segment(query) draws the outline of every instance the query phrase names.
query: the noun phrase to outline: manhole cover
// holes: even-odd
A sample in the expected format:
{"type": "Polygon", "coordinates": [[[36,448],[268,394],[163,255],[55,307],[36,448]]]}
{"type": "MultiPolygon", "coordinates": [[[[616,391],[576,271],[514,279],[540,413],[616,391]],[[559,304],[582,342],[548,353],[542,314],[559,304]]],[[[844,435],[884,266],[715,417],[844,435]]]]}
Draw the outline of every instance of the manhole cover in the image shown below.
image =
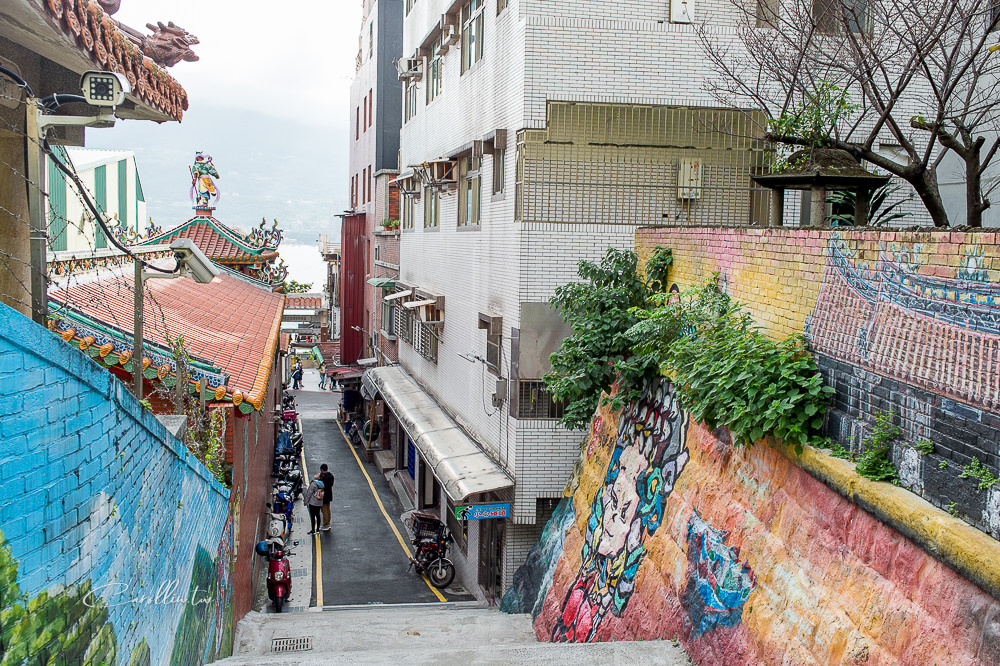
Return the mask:
{"type": "Polygon", "coordinates": [[[311,641],[311,637],[301,637],[297,638],[282,638],[272,639],[272,645],[271,649],[272,653],[290,652],[299,651],[307,651],[312,649],[311,641]]]}

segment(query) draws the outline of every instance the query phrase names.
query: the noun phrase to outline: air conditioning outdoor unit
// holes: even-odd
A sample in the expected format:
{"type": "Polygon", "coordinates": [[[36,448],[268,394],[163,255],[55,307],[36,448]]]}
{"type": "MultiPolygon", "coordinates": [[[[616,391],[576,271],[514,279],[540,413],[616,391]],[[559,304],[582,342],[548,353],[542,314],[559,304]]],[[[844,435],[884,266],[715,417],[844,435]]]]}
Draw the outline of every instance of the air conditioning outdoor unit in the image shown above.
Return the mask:
{"type": "Polygon", "coordinates": [[[399,80],[412,80],[419,81],[422,76],[422,58],[403,58],[398,61],[397,67],[399,74],[399,80]]]}

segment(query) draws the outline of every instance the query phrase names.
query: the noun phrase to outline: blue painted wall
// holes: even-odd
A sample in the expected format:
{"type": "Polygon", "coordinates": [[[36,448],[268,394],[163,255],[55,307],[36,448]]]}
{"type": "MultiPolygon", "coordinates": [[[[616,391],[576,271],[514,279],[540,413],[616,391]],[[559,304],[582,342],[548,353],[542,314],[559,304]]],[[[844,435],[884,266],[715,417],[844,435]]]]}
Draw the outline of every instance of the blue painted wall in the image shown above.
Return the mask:
{"type": "Polygon", "coordinates": [[[123,384],[77,349],[8,307],[0,304],[0,588],[0,662],[45,659],[56,653],[78,657],[99,656],[112,663],[200,663],[231,652],[231,524],[228,518],[229,494],[179,441],[172,437],[150,412],[144,410],[123,384]],[[86,617],[81,636],[68,630],[79,617],[86,617]]]}

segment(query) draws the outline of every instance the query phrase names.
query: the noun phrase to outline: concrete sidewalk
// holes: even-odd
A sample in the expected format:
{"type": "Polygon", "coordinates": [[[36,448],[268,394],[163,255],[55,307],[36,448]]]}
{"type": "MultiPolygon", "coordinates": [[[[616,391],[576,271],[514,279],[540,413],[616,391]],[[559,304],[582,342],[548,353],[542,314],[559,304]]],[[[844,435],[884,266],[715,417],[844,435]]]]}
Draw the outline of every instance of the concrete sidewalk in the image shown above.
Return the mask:
{"type": "Polygon", "coordinates": [[[222,664],[279,664],[288,666],[314,664],[490,664],[562,664],[577,666],[583,663],[610,664],[655,664],[663,666],[687,666],[692,663],[681,648],[671,641],[609,642],[588,644],[540,643],[536,641],[530,615],[506,615],[474,603],[418,604],[349,607],[291,616],[268,616],[252,613],[240,623],[236,637],[235,656],[218,662],[222,664]]]}

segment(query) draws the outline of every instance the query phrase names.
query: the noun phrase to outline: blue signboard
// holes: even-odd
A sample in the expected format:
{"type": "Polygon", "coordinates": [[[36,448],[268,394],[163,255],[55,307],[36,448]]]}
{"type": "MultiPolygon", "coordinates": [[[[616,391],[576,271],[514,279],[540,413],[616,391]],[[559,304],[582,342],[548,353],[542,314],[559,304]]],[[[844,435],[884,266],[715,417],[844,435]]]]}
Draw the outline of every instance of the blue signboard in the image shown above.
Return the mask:
{"type": "Polygon", "coordinates": [[[455,517],[459,520],[475,520],[484,519],[505,518],[509,517],[511,509],[511,504],[483,504],[481,505],[461,505],[455,507],[455,517]]]}

